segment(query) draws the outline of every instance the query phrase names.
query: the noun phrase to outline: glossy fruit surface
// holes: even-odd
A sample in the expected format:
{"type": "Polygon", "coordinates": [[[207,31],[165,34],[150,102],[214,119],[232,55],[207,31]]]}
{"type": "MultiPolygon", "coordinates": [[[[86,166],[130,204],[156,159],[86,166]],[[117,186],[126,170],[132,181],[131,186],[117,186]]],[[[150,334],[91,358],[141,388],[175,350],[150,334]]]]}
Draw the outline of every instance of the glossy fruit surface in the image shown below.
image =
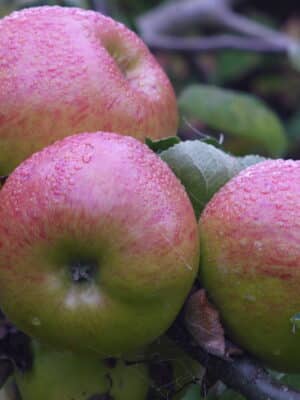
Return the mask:
{"type": "Polygon", "coordinates": [[[197,222],[190,202],[182,185],[166,164],[145,145],[133,138],[110,133],[97,133],[71,136],[35,154],[16,169],[10,176],[0,192],[0,298],[1,306],[11,321],[27,333],[55,346],[95,351],[104,356],[116,355],[139,348],[152,341],[166,330],[178,313],[192,285],[198,269],[199,257],[199,244],[197,222]]]}
{"type": "Polygon", "coordinates": [[[201,260],[200,277],[211,298],[220,312],[227,332],[234,341],[275,369],[290,371],[300,371],[300,332],[299,328],[300,296],[299,288],[300,284],[300,161],[269,160],[255,165],[246,169],[226,184],[220,191],[216,193],[205,209],[200,219],[201,260]]]}
{"type": "Polygon", "coordinates": [[[16,375],[16,381],[22,400],[78,400],[101,399],[124,400],[146,400],[149,389],[150,381],[148,374],[147,367],[142,364],[127,366],[124,361],[111,359],[109,360],[101,360],[95,357],[89,357],[69,352],[59,352],[35,342],[33,352],[33,361],[32,368],[24,372],[18,372],[16,375]]]}
{"type": "Polygon", "coordinates": [[[7,174],[28,156],[57,140],[76,133],[98,131],[109,131],[133,136],[142,141],[147,137],[155,138],[176,135],[178,118],[175,94],[165,74],[141,39],[123,25],[97,12],[73,8],[50,6],[24,9],[0,20],[0,142],[1,146],[0,163],[0,175],[7,174]]]}

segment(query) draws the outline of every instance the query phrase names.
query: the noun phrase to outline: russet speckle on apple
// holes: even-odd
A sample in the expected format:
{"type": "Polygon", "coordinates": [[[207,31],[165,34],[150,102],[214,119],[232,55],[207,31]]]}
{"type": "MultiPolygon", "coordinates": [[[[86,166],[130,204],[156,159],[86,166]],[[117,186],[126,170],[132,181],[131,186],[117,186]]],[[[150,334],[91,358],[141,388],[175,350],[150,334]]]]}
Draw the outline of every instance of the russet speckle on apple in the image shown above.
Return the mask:
{"type": "Polygon", "coordinates": [[[134,138],[111,133],[98,132],[73,135],[36,153],[16,168],[0,191],[0,233],[1,241],[0,264],[0,301],[5,313],[18,327],[34,337],[59,348],[96,352],[102,356],[117,356],[141,347],[152,341],[167,329],[178,313],[192,285],[198,270],[199,256],[198,228],[193,209],[183,186],[166,164],[146,146],[134,138]]]}
{"type": "Polygon", "coordinates": [[[142,141],[147,137],[154,139],[176,135],[178,120],[176,98],[172,87],[166,75],[146,46],[138,36],[123,25],[97,12],[74,8],[47,6],[26,9],[16,12],[0,20],[0,140],[1,144],[0,165],[0,175],[7,175],[22,161],[33,153],[52,143],[69,135],[83,132],[108,131],[133,136],[142,141]]]}

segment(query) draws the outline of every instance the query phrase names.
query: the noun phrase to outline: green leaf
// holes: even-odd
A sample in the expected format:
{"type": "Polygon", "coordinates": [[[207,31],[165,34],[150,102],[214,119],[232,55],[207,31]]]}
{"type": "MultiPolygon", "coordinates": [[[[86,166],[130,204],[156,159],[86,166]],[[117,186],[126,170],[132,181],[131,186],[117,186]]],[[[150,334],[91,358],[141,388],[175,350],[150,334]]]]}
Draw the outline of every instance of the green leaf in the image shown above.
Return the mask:
{"type": "Polygon", "coordinates": [[[176,144],[180,143],[180,141],[179,137],[168,137],[158,140],[153,140],[149,138],[146,138],[145,143],[148,147],[156,153],[159,153],[175,145],[176,144]]]}
{"type": "Polygon", "coordinates": [[[186,141],[175,145],[167,150],[162,152],[160,156],[170,167],[185,187],[192,203],[197,217],[198,218],[201,212],[214,193],[220,189],[226,182],[243,169],[250,165],[264,160],[264,158],[258,156],[234,157],[211,145],[200,141],[196,140],[194,141],[186,141]]]}
{"type": "Polygon", "coordinates": [[[216,191],[233,176],[232,170],[236,168],[236,161],[229,155],[209,144],[204,143],[200,141],[187,141],[176,145],[165,151],[160,154],[161,158],[169,165],[175,174],[183,183],[192,203],[197,217],[198,217],[205,205],[216,191]]]}
{"type": "Polygon", "coordinates": [[[290,386],[296,390],[300,390],[300,375],[298,374],[282,374],[284,375],[280,378],[280,382],[290,386]]]}
{"type": "Polygon", "coordinates": [[[240,171],[252,165],[260,162],[266,160],[266,158],[256,155],[247,155],[243,157],[236,157],[236,159],[239,164],[240,171]]]}
{"type": "Polygon", "coordinates": [[[209,128],[223,132],[226,136],[224,147],[238,154],[246,154],[252,152],[257,152],[264,155],[269,155],[273,157],[281,156],[286,151],[287,145],[287,141],[282,123],[276,115],[260,100],[254,96],[238,92],[222,89],[214,86],[197,84],[187,87],[181,94],[179,98],[179,107],[183,118],[190,120],[199,121],[209,128]]]}
{"type": "Polygon", "coordinates": [[[202,398],[200,394],[200,386],[195,384],[193,385],[191,385],[189,389],[187,391],[185,395],[182,399],[183,400],[201,400],[202,398]]]}

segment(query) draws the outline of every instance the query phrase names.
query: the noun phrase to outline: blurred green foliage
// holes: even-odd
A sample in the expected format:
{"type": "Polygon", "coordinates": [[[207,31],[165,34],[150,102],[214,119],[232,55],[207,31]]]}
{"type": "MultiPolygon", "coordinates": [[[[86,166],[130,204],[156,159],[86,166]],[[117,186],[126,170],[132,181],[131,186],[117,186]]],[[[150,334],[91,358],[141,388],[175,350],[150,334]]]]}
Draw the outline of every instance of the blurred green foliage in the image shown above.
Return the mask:
{"type": "Polygon", "coordinates": [[[199,84],[188,86],[179,97],[179,107],[182,115],[187,121],[198,122],[208,129],[211,128],[217,132],[221,132],[225,134],[225,139],[224,146],[226,150],[238,155],[253,153],[276,157],[281,156],[286,152],[287,144],[284,129],[278,117],[261,101],[252,95],[223,89],[208,85],[199,84]]]}

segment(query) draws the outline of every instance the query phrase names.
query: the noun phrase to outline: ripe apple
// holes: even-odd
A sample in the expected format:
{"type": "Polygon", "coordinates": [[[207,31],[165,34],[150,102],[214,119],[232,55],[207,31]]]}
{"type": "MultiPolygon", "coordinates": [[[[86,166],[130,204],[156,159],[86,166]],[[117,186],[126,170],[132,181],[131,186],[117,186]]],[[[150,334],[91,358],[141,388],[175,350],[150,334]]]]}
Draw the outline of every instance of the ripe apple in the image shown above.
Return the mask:
{"type": "Polygon", "coordinates": [[[151,383],[146,365],[142,363],[127,366],[124,361],[112,359],[110,360],[101,360],[96,357],[81,355],[70,352],[59,352],[53,349],[35,342],[33,346],[33,361],[32,368],[23,372],[18,371],[15,376],[16,381],[22,400],[94,400],[146,400],[151,383]]]}
{"type": "Polygon", "coordinates": [[[116,356],[143,346],[162,334],[173,321],[180,309],[192,285],[198,269],[199,257],[198,229],[192,206],[182,185],[167,165],[145,145],[133,138],[111,133],[98,132],[75,135],[64,139],[35,154],[19,166],[10,176],[0,192],[0,303],[9,319],[28,334],[55,346],[95,351],[102,356],[116,356]]]}
{"type": "Polygon", "coordinates": [[[1,147],[0,162],[0,175],[6,175],[28,156],[57,140],[76,133],[99,131],[109,131],[133,136],[142,141],[148,136],[154,139],[176,135],[178,117],[176,99],[168,78],[141,39],[123,25],[96,12],[74,8],[52,7],[45,6],[18,11],[0,20],[0,140],[1,147]]]}
{"type": "Polygon", "coordinates": [[[299,328],[300,294],[300,161],[269,160],[247,168],[225,185],[209,202],[200,219],[201,262],[200,277],[211,298],[220,312],[227,332],[234,341],[256,356],[268,365],[278,370],[300,372],[300,332],[299,328]]]}

